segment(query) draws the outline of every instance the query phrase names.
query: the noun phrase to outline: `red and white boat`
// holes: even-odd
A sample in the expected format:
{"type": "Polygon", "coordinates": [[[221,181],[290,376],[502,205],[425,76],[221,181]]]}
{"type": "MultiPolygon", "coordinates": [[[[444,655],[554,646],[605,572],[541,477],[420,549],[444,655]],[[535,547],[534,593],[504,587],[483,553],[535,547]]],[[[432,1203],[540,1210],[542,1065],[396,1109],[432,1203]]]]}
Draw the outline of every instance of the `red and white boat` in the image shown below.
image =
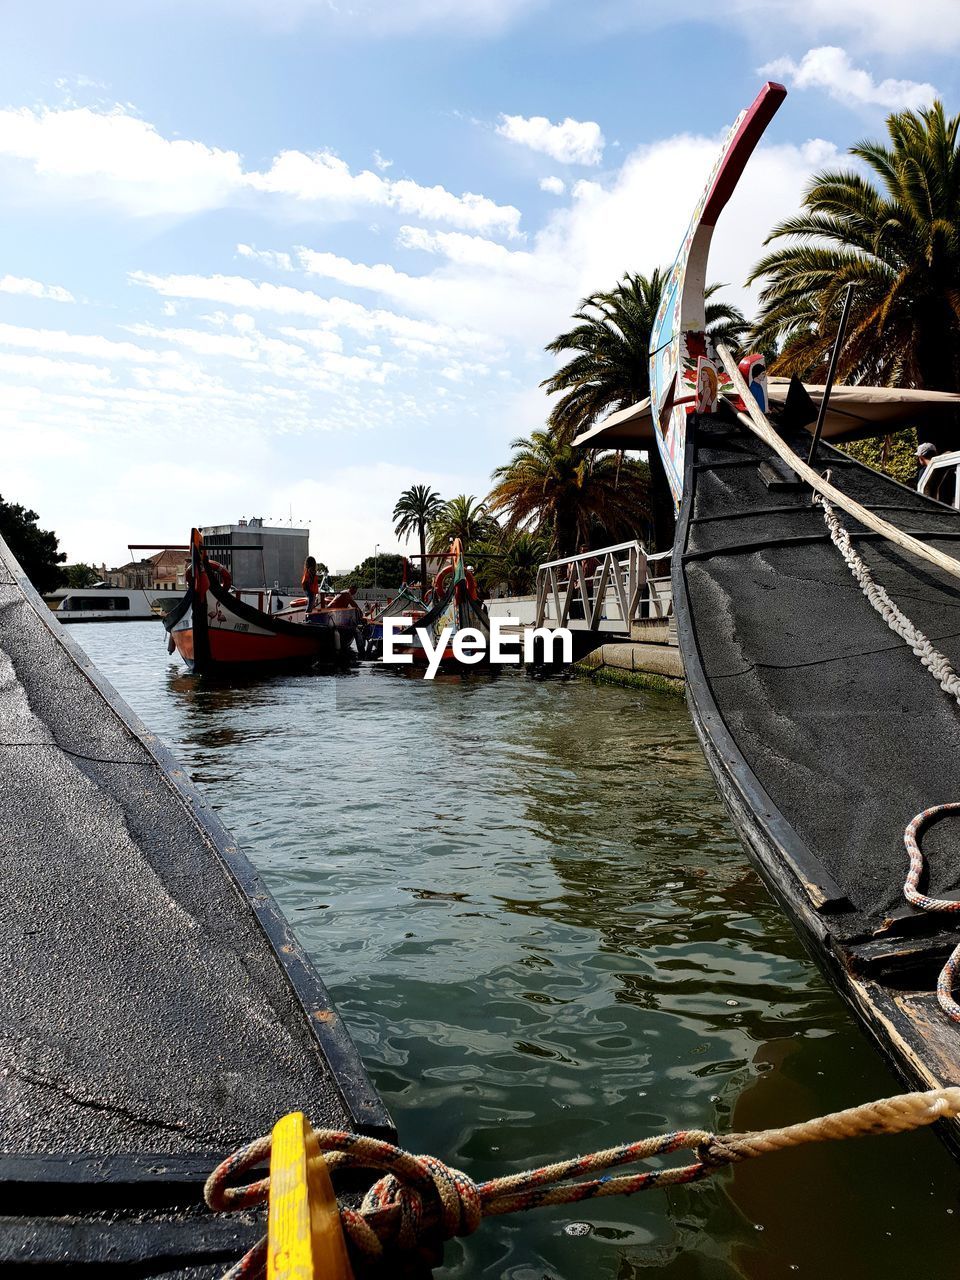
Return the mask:
{"type": "Polygon", "coordinates": [[[182,600],[164,619],[169,652],[177,652],[190,671],[197,674],[225,673],[316,662],[335,662],[347,660],[358,633],[362,615],[350,591],[340,592],[327,603],[321,594],[319,606],[307,615],[306,599],[296,600],[279,612],[270,612],[271,593],[264,593],[267,610],[253,607],[232,590],[229,571],[208,557],[200,531],[194,528],[191,537],[187,590],[182,600]]]}

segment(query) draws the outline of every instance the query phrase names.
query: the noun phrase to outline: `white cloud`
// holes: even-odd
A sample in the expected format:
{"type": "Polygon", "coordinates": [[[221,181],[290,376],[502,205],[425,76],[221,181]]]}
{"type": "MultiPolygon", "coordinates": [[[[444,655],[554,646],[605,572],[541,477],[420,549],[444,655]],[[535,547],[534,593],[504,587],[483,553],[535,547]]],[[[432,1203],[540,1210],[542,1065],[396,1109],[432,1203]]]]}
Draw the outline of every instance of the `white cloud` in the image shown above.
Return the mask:
{"type": "Polygon", "coordinates": [[[393,160],[387,159],[382,155],[378,149],[375,149],[373,153],[374,164],[379,171],[383,172],[392,167],[394,163],[393,160]]]}
{"type": "Polygon", "coordinates": [[[88,197],[110,201],[135,214],[187,214],[220,206],[239,188],[243,176],[239,154],[191,141],[166,139],[150,124],[117,108],[106,114],[82,106],[61,110],[20,108],[0,110],[0,156],[28,163],[38,177],[81,192],[88,197]]]}
{"type": "Polygon", "coordinates": [[[110,382],[112,372],[106,367],[61,360],[41,355],[28,355],[0,352],[0,373],[43,382],[62,382],[79,385],[110,382]]]}
{"type": "Polygon", "coordinates": [[[236,247],[236,251],[239,256],[257,261],[280,270],[289,271],[293,270],[293,263],[290,255],[284,252],[277,252],[260,250],[240,242],[236,247]]]}
{"type": "Polygon", "coordinates": [[[0,324],[0,345],[32,350],[58,353],[104,360],[144,363],[176,363],[179,358],[175,352],[159,352],[127,342],[118,342],[96,334],[73,334],[61,331],[0,324]]]}
{"type": "Polygon", "coordinates": [[[430,344],[439,343],[446,346],[471,346],[480,336],[469,330],[456,330],[445,324],[429,324],[407,316],[380,309],[369,309],[357,303],[340,298],[325,298],[311,291],[252,281],[238,276],[158,275],[137,271],[129,276],[133,282],[152,289],[162,296],[220,303],[252,311],[265,311],[285,315],[309,316],[328,329],[346,328],[367,336],[382,332],[394,337],[422,340],[430,344]]]}
{"type": "Polygon", "coordinates": [[[353,37],[360,30],[379,36],[403,35],[432,30],[446,31],[453,35],[490,37],[498,34],[548,6],[549,0],[403,0],[355,0],[349,4],[334,3],[330,0],[215,0],[225,12],[234,18],[238,10],[251,11],[270,25],[287,29],[292,25],[312,20],[343,28],[353,37]]]}
{"type": "Polygon", "coordinates": [[[27,278],[4,275],[0,280],[0,292],[22,295],[65,303],[75,303],[75,297],[66,289],[57,285],[49,285],[27,278]]]}
{"type": "Polygon", "coordinates": [[[799,63],[788,57],[778,59],[759,69],[758,74],[782,78],[797,89],[815,88],[824,90],[835,100],[850,105],[874,105],[895,111],[918,108],[930,104],[937,96],[937,91],[932,84],[889,78],[877,82],[866,69],[855,67],[846,51],[836,46],[822,46],[808,51],[799,63]]]}
{"type": "Polygon", "coordinates": [[[563,179],[557,176],[548,176],[540,179],[539,184],[540,189],[551,194],[560,195],[564,193],[565,189],[565,183],[563,179]]]}
{"type": "Polygon", "coordinates": [[[429,221],[512,236],[519,234],[520,211],[512,206],[500,206],[483,195],[467,192],[457,196],[440,185],[424,186],[410,179],[389,180],[368,170],[354,174],[346,162],[326,149],[310,154],[293,150],[281,152],[264,172],[244,170],[240,154],[193,141],[164,138],[155,127],[118,107],[106,113],[83,107],[59,109],[0,108],[0,158],[27,164],[37,180],[53,186],[55,195],[109,202],[135,215],[186,215],[242,202],[253,191],[324,206],[336,214],[361,206],[384,207],[429,221]]]}
{"type": "Polygon", "coordinates": [[[519,234],[520,211],[512,206],[501,206],[484,196],[468,192],[456,196],[441,186],[425,187],[409,179],[390,180],[368,170],[354,174],[342,159],[328,150],[310,154],[290,149],[281,153],[266,172],[246,174],[247,184],[260,191],[287,196],[302,202],[313,202],[345,207],[363,205],[391,208],[407,216],[413,215],[428,221],[443,222],[469,230],[494,231],[511,236],[519,234]]]}
{"type": "Polygon", "coordinates": [[[558,124],[553,124],[544,116],[527,117],[502,114],[495,131],[504,138],[549,156],[558,162],[594,166],[601,162],[605,140],[599,125],[595,121],[581,122],[568,117],[558,124]]]}

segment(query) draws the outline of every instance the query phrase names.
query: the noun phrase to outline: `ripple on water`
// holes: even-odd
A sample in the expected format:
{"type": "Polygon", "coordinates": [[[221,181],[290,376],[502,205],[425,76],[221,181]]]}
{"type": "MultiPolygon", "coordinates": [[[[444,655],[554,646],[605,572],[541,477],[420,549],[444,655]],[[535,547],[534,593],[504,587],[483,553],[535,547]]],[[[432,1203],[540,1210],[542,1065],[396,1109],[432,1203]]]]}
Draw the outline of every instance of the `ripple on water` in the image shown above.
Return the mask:
{"type": "MultiPolygon", "coordinates": [[[[408,1145],[438,1154],[479,1180],[676,1127],[754,1127],[782,1124],[896,1090],[896,1083],[856,1030],[745,862],[710,780],[682,702],[573,682],[530,682],[514,671],[493,680],[422,682],[367,668],[339,677],[307,674],[205,687],[167,661],[155,623],[77,627],[75,634],[144,720],[174,748],[243,843],[320,968],[408,1145]]],[[[675,1280],[943,1278],[955,1276],[960,1222],[957,1170],[929,1132],[811,1148],[739,1168],[709,1183],[490,1221],[473,1238],[449,1244],[442,1276],[506,1280],[637,1280],[653,1271],[675,1280]],[[564,1228],[582,1221],[591,1232],[573,1236],[564,1228]]]]}

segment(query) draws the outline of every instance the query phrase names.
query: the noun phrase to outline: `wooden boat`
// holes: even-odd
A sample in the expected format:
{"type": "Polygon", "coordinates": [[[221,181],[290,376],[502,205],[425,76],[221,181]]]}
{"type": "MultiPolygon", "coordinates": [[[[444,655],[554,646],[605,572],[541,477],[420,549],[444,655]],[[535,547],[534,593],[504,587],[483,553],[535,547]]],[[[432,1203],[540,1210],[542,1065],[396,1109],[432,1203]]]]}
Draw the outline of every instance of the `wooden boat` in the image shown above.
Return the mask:
{"type": "Polygon", "coordinates": [[[281,611],[271,612],[256,608],[230,589],[228,573],[208,556],[199,530],[191,532],[191,556],[187,590],[179,604],[164,618],[170,653],[175,650],[192,673],[205,674],[249,671],[316,662],[334,662],[346,658],[357,635],[361,614],[350,592],[341,592],[327,603],[322,595],[320,606],[307,615],[305,598],[295,600],[281,611]]]}
{"type": "Polygon", "coordinates": [[[222,1156],[269,1129],[280,1114],[301,1108],[317,1122],[390,1137],[394,1128],[318,975],[249,862],[177,762],[123,703],[32,588],[4,542],[0,541],[0,642],[5,670],[0,708],[3,766],[0,776],[0,836],[5,888],[0,898],[0,1108],[2,1112],[0,1267],[2,1274],[219,1278],[260,1233],[249,1216],[211,1218],[202,1205],[202,1180],[222,1156]]]}
{"type": "MultiPolygon", "coordinates": [[[[960,658],[960,514],[855,462],[828,445],[818,444],[812,472],[803,464],[812,441],[804,420],[786,411],[773,430],[758,404],[725,351],[718,352],[731,396],[719,400],[678,375],[703,359],[703,280],[709,233],[697,214],[674,277],[679,325],[668,317],[651,344],[654,361],[675,372],[653,383],[660,449],[676,487],[681,510],[673,559],[674,604],[691,714],[713,774],[749,856],[823,969],[908,1086],[926,1088],[960,1083],[960,1027],[937,1002],[938,974],[960,938],[956,915],[911,908],[902,893],[909,866],[903,832],[914,816],[934,805],[960,800],[960,710],[873,606],[838,548],[812,487],[834,486],[829,503],[873,578],[955,667],[960,658]],[[664,341],[674,350],[661,360],[664,341]],[[692,244],[697,260],[684,260],[692,244]]],[[[960,886],[960,831],[950,816],[923,834],[930,896],[956,900],[960,886]]],[[[735,129],[712,181],[729,194],[745,161],[743,122],[735,129]]],[[[754,125],[771,114],[783,92],[769,86],[752,109],[754,125]]],[[[701,207],[715,220],[720,207],[709,190],[701,207]]],[[[946,1138],[960,1154],[960,1128],[951,1121],[946,1138]]]]}
{"type": "Polygon", "coordinates": [[[441,658],[443,664],[457,663],[452,641],[458,631],[469,629],[479,632],[485,645],[484,660],[489,647],[490,622],[486,608],[480,601],[477,587],[472,571],[466,566],[463,548],[459,539],[455,539],[445,558],[446,562],[437,573],[428,592],[425,613],[412,623],[408,631],[414,638],[410,650],[414,664],[426,665],[430,658],[418,635],[420,631],[426,632],[435,647],[445,628],[450,628],[449,637],[441,658]]]}
{"type": "Polygon", "coordinates": [[[371,658],[379,657],[382,653],[383,633],[383,621],[385,617],[402,618],[415,625],[427,611],[417,587],[404,583],[394,598],[364,620],[363,636],[364,640],[364,655],[371,658]]]}

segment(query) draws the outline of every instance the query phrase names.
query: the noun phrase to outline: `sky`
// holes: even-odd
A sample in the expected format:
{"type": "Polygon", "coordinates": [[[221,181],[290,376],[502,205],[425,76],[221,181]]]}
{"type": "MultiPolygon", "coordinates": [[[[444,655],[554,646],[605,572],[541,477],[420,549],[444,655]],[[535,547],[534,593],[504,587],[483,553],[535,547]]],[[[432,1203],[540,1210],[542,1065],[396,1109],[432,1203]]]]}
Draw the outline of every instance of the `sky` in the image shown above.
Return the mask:
{"type": "Polygon", "coordinates": [[[672,261],[724,130],[768,78],[790,90],[716,230],[708,276],[751,315],[756,297],[744,284],[772,225],[795,212],[812,173],[842,163],[855,140],[882,135],[886,114],[941,98],[958,112],[959,0],[733,0],[721,5],[659,0],[255,0],[5,0],[0,87],[0,495],[35,509],[72,561],[123,563],[129,542],[184,542],[190,528],[254,517],[311,527],[311,551],[336,570],[398,547],[390,516],[398,494],[413,483],[484,497],[514,438],[543,426],[550,405],[539,384],[557,365],[544,351],[586,295],[672,261]]]}

